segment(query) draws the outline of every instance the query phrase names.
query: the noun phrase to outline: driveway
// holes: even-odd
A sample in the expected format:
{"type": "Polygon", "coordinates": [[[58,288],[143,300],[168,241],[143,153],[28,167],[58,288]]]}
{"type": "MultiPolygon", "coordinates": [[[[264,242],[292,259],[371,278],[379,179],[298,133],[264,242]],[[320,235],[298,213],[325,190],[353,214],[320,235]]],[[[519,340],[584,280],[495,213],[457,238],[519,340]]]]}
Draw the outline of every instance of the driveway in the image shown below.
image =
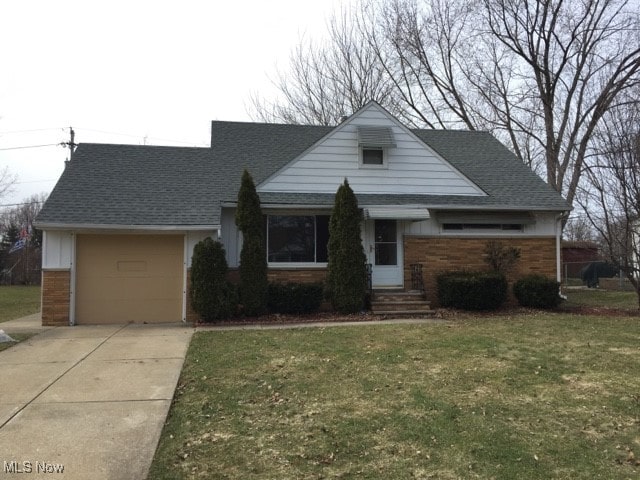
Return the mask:
{"type": "MultiPolygon", "coordinates": [[[[138,480],[146,478],[179,377],[193,329],[180,325],[130,325],[60,327],[47,329],[28,340],[0,353],[0,478],[40,478],[138,480]]],[[[0,323],[8,333],[19,331],[20,322],[0,323]]]]}

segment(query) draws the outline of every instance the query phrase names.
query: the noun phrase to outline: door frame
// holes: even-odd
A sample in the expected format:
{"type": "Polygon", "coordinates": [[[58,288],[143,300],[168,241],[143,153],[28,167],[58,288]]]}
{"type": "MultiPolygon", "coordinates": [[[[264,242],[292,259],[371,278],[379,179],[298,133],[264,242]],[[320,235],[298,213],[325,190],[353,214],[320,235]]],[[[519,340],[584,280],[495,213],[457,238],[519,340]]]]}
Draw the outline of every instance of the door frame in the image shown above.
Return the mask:
{"type": "Polygon", "coordinates": [[[373,288],[404,288],[403,228],[403,222],[393,218],[391,219],[368,219],[363,222],[363,246],[367,260],[367,263],[371,264],[372,271],[371,275],[373,288]],[[396,265],[389,266],[385,265],[376,265],[375,244],[375,224],[376,220],[392,220],[396,222],[396,265]]]}

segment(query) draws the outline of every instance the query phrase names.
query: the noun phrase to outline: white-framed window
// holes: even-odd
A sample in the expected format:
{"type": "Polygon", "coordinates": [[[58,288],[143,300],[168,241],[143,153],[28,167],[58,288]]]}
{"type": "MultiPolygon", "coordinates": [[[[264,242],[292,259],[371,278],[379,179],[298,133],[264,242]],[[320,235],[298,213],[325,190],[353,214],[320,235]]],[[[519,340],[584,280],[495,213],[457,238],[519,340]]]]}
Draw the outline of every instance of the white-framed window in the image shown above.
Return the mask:
{"type": "Polygon", "coordinates": [[[387,168],[387,155],[385,149],[380,147],[368,147],[364,146],[360,148],[360,161],[359,163],[361,168],[387,168]]]}
{"type": "Polygon", "coordinates": [[[285,214],[268,214],[266,220],[266,234],[267,260],[269,264],[277,265],[292,264],[326,264],[328,260],[328,255],[327,251],[329,235],[329,215],[323,215],[303,214],[299,215],[285,214]]]}
{"type": "Polygon", "coordinates": [[[503,231],[522,232],[524,229],[524,225],[517,223],[502,223],[504,224],[496,223],[442,223],[442,231],[503,231]]]}

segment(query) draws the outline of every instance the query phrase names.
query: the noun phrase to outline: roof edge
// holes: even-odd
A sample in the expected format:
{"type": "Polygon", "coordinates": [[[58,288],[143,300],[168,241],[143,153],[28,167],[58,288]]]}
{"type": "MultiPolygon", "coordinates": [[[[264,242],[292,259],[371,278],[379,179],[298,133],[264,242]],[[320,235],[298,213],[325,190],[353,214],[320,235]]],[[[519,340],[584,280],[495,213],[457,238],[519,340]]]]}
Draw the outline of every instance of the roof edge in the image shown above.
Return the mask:
{"type": "Polygon", "coordinates": [[[37,222],[33,225],[38,229],[45,230],[103,230],[140,231],[191,231],[214,230],[220,230],[222,225],[135,225],[113,224],[68,223],[50,222],[37,222]]]}

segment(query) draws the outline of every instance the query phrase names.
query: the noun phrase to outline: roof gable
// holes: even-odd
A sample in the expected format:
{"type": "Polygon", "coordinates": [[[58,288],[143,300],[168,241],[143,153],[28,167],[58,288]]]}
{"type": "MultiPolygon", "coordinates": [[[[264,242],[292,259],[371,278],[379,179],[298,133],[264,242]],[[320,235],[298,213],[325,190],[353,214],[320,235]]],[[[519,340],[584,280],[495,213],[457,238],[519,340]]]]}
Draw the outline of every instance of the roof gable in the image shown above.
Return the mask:
{"type": "Polygon", "coordinates": [[[305,193],[334,193],[346,177],[356,194],[403,194],[485,196],[483,190],[376,103],[370,102],[273,175],[257,186],[258,192],[305,193]],[[384,165],[363,165],[360,159],[361,147],[384,148],[384,165]]]}

